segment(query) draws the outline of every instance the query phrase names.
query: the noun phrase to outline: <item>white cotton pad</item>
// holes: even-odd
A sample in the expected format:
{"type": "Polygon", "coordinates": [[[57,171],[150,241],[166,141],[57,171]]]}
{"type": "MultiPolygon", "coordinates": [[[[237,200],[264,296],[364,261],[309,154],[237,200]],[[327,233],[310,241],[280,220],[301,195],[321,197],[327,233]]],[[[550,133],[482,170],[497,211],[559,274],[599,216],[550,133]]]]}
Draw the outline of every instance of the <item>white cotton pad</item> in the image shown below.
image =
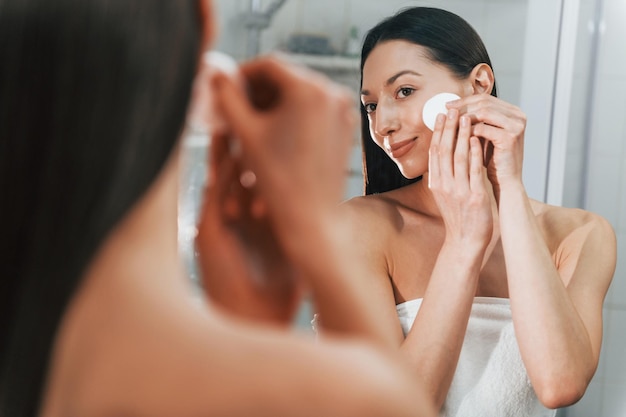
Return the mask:
{"type": "Polygon", "coordinates": [[[237,76],[239,71],[237,62],[230,56],[224,53],[217,51],[209,51],[204,54],[204,59],[207,64],[213,69],[218,70],[228,75],[233,76],[237,76]]]}
{"type": "Polygon", "coordinates": [[[446,103],[460,98],[459,96],[453,93],[439,93],[428,100],[425,104],[423,108],[422,117],[424,123],[431,131],[434,130],[437,115],[441,113],[447,114],[448,110],[446,107],[446,103]]]}
{"type": "MultiPolygon", "coordinates": [[[[210,74],[221,73],[232,79],[243,87],[243,78],[240,72],[238,63],[229,55],[219,51],[213,50],[205,53],[203,58],[208,68],[207,74],[210,78],[210,74]]],[[[223,130],[227,128],[225,121],[220,110],[216,108],[214,103],[211,103],[209,107],[205,111],[210,114],[209,119],[210,126],[213,131],[223,130]]],[[[240,146],[239,141],[235,138],[231,138],[229,142],[231,153],[235,155],[240,154],[240,146]]]]}

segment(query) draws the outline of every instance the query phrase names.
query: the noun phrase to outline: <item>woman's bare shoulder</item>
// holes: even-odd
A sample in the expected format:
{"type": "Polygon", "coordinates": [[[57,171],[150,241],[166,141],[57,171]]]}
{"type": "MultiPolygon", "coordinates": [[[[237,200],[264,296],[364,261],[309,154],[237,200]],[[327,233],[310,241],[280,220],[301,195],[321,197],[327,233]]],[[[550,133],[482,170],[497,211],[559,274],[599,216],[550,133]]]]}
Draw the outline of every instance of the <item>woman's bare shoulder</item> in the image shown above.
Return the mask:
{"type": "Polygon", "coordinates": [[[589,276],[603,277],[599,282],[603,288],[607,287],[614,272],[616,257],[616,238],[614,230],[610,223],[600,215],[583,209],[554,206],[532,201],[533,206],[541,229],[547,244],[552,253],[558,268],[566,277],[566,284],[575,271],[587,271],[582,275],[589,276]]]}
{"type": "Polygon", "coordinates": [[[600,215],[580,208],[572,208],[550,205],[535,200],[531,200],[531,204],[544,234],[552,237],[560,241],[576,233],[580,233],[586,235],[590,233],[598,234],[607,237],[614,236],[614,232],[612,227],[606,219],[600,215]]]}
{"type": "Polygon", "coordinates": [[[400,201],[395,198],[392,191],[388,193],[353,197],[343,202],[340,206],[341,211],[346,215],[360,221],[372,221],[377,224],[385,224],[392,225],[396,222],[401,221],[402,216],[403,206],[400,201]]]}
{"type": "Polygon", "coordinates": [[[357,234],[361,240],[370,240],[369,237],[378,242],[383,242],[396,233],[404,222],[402,206],[394,199],[385,194],[370,195],[354,197],[342,203],[339,207],[340,213],[345,223],[353,234],[357,234]]]}

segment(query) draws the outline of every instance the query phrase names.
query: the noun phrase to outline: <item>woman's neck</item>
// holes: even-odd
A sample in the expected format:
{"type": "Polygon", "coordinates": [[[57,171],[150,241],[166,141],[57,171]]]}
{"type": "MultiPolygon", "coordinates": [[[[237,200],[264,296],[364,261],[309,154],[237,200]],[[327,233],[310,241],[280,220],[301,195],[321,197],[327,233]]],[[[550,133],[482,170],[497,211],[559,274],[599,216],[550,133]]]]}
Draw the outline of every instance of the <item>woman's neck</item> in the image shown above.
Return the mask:
{"type": "Polygon", "coordinates": [[[401,203],[409,208],[432,218],[440,219],[441,215],[440,211],[436,203],[432,192],[428,186],[428,171],[423,176],[421,180],[397,190],[395,192],[401,203]]]}
{"type": "MultiPolygon", "coordinates": [[[[395,195],[403,205],[424,215],[440,220],[442,216],[433,194],[428,185],[429,173],[423,173],[422,180],[401,188],[394,191],[395,195]]],[[[492,211],[494,215],[494,224],[498,221],[497,208],[494,192],[491,183],[487,182],[488,191],[494,196],[492,200],[492,211]]]]}

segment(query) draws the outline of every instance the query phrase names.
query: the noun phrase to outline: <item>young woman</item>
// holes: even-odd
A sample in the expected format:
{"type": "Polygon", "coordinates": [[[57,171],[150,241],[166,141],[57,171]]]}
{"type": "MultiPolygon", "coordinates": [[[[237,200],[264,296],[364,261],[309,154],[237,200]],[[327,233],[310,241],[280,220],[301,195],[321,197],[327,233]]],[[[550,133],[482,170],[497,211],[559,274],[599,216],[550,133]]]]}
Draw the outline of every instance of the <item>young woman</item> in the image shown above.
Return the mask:
{"type": "Polygon", "coordinates": [[[603,218],[582,210],[553,207],[527,197],[521,177],[526,116],[519,108],[496,98],[496,84],[490,59],[479,36],[462,18],[443,10],[418,7],[404,10],[382,21],[367,34],[362,51],[362,114],[366,196],[354,198],[343,205],[353,230],[353,242],[369,272],[361,278],[363,285],[387,304],[377,313],[396,332],[396,341],[410,369],[425,381],[432,399],[445,416],[552,416],[555,409],[579,401],[596,369],[602,340],[602,305],[616,265],[616,245],[613,230],[603,218]],[[447,105],[447,114],[439,114],[433,132],[422,121],[422,108],[427,100],[441,92],[455,93],[461,98],[447,105]]]}
{"type": "Polygon", "coordinates": [[[200,77],[195,100],[212,91],[223,125],[214,135],[212,173],[199,231],[198,247],[210,302],[199,306],[182,269],[177,249],[178,146],[201,57],[213,36],[209,1],[201,0],[0,0],[0,266],[0,415],[5,417],[46,416],[379,416],[434,416],[415,378],[400,366],[393,350],[387,348],[389,336],[365,307],[367,299],[354,277],[360,275],[336,231],[335,202],[340,198],[344,167],[354,120],[348,95],[324,79],[274,59],[260,59],[241,68],[250,95],[228,77],[216,76],[210,86],[200,77]],[[316,345],[292,333],[289,325],[301,286],[311,290],[332,337],[316,345]],[[240,182],[240,173],[254,170],[257,183],[240,182]],[[230,137],[239,139],[241,155],[230,153],[230,137]]]}

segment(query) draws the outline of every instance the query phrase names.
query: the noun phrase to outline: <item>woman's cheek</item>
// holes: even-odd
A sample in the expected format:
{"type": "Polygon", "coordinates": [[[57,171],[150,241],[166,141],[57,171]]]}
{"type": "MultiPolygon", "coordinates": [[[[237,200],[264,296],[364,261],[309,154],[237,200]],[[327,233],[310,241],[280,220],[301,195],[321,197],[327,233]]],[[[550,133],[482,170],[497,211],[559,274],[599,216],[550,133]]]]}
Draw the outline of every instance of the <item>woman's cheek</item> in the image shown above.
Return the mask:
{"type": "Polygon", "coordinates": [[[376,134],[374,130],[374,123],[370,120],[369,126],[369,130],[370,136],[375,143],[381,148],[384,149],[383,139],[381,138],[377,135],[376,134]]]}

